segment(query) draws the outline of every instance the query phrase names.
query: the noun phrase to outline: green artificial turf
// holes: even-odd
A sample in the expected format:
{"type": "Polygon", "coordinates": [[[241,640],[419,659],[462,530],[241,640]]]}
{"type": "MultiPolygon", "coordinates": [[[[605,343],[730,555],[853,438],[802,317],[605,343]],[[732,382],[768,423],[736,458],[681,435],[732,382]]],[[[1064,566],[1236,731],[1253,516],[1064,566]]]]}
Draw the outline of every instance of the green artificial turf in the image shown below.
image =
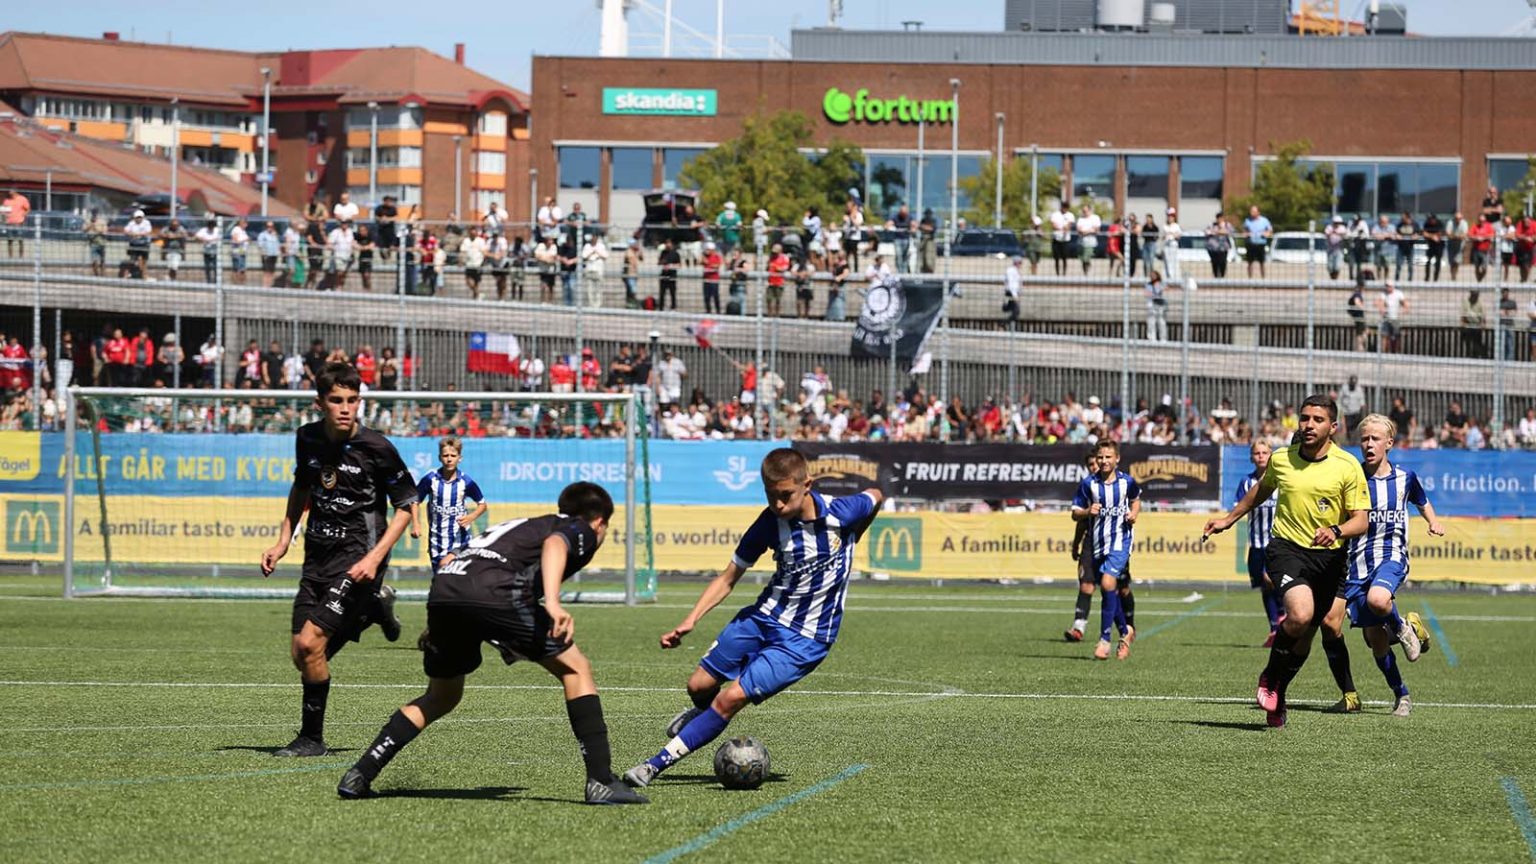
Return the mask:
{"type": "MultiPolygon", "coordinates": [[[[1266,630],[1256,593],[1202,587],[1205,598],[1183,603],[1188,589],[1139,591],[1140,638],[1127,662],[1089,660],[1093,643],[1063,644],[1074,588],[855,584],[832,656],[797,688],[741,713],[728,732],[758,736],[770,748],[775,776],[755,792],[726,791],[713,781],[709,750],[689,757],[652,786],[650,807],[583,807],[581,763],[554,680],[531,663],[505,668],[491,650],[457,711],[407,747],[374,785],[386,797],[354,803],[335,799],[334,783],[398,705],[418,694],[423,680],[412,637],[425,619],[421,603],[401,604],[407,637],[390,645],[374,629],[334,660],[327,740],[340,753],[317,760],[277,760],[267,754],[295,732],[300,694],[287,655],[289,608],[283,601],[52,599],[57,580],[0,577],[0,819],[7,861],[705,861],[999,861],[1100,862],[1445,860],[1531,862],[1534,825],[1517,799],[1536,800],[1536,597],[1407,592],[1405,609],[1432,608],[1447,641],[1403,671],[1419,705],[1410,719],[1388,717],[1390,695],[1358,635],[1349,641],[1365,714],[1339,717],[1314,710],[1337,696],[1319,649],[1293,688],[1290,726],[1270,732],[1251,700],[1266,630]]],[[[693,603],[698,585],[664,586],[658,603],[634,608],[574,605],[577,642],[594,662],[619,771],[658,749],[666,720],[688,704],[681,686],[715,633],[757,590],[746,583],[678,651],[662,652],[655,641],[693,603]]]]}

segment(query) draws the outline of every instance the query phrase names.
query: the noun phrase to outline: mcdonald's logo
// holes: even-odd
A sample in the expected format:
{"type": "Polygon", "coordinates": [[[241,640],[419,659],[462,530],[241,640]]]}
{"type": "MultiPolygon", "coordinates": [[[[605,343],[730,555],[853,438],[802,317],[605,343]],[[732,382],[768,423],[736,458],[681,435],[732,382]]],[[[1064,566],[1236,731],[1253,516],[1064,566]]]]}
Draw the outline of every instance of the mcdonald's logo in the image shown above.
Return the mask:
{"type": "Polygon", "coordinates": [[[920,570],[922,566],[922,520],[918,518],[880,518],[874,524],[871,538],[870,566],[874,569],[911,572],[920,570]]]}
{"type": "Polygon", "coordinates": [[[58,554],[61,532],[59,528],[59,505],[55,502],[15,500],[6,501],[5,514],[6,536],[6,550],[11,553],[34,554],[58,554]]]}

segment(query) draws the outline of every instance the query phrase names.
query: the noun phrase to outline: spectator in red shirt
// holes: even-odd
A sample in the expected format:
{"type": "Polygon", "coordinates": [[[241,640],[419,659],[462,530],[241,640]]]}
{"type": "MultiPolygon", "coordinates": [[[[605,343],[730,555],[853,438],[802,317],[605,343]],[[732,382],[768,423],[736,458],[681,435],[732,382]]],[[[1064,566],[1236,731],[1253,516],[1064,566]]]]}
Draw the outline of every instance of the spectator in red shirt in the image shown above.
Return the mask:
{"type": "Polygon", "coordinates": [[[107,340],[105,350],[106,361],[108,365],[108,386],[131,386],[132,382],[130,361],[131,355],[131,344],[120,328],[114,328],[111,338],[107,340]]]}
{"type": "Polygon", "coordinates": [[[702,278],[705,313],[721,314],[720,291],[720,275],[724,260],[716,248],[714,243],[706,243],[706,250],[702,263],[703,273],[702,278]]]}
{"type": "Polygon", "coordinates": [[[129,363],[132,368],[132,386],[147,387],[153,385],[153,371],[158,355],[158,345],[147,328],[141,328],[136,337],[129,341],[129,363]]]}
{"type": "Polygon", "coordinates": [[[12,257],[25,257],[25,222],[31,208],[30,201],[19,191],[11,189],[5,199],[0,202],[0,217],[3,217],[7,244],[7,254],[12,257]]]}
{"type": "Polygon", "coordinates": [[[569,393],[574,391],[575,372],[570,365],[565,355],[557,355],[549,368],[549,378],[552,392],[561,393],[569,393]]]}
{"type": "Polygon", "coordinates": [[[768,271],[766,304],[768,315],[776,317],[780,314],[780,302],[782,298],[785,281],[785,275],[791,268],[792,264],[789,256],[784,253],[782,245],[777,243],[772,246],[772,253],[767,266],[768,271]]]}
{"type": "Polygon", "coordinates": [[[1533,264],[1533,257],[1536,257],[1536,220],[1529,211],[1519,221],[1516,225],[1515,261],[1519,270],[1521,283],[1529,280],[1533,264]]]}
{"type": "Polygon", "coordinates": [[[366,386],[372,388],[377,387],[378,373],[377,359],[371,345],[362,345],[353,361],[362,383],[366,386]]]}
{"type": "Polygon", "coordinates": [[[0,336],[0,344],[4,344],[0,351],[0,389],[9,390],[25,390],[31,388],[31,378],[30,369],[27,363],[27,350],[20,343],[18,338],[12,335],[7,341],[2,333],[0,336]]]}
{"type": "Polygon", "coordinates": [[[1487,274],[1489,265],[1492,260],[1494,239],[1496,235],[1496,226],[1489,221],[1485,213],[1479,217],[1478,223],[1471,228],[1469,232],[1472,248],[1471,255],[1477,281],[1482,282],[1487,274]]]}
{"type": "Polygon", "coordinates": [[[593,350],[589,347],[583,347],[581,354],[580,368],[581,376],[581,384],[583,392],[594,392],[599,390],[599,384],[602,372],[602,366],[595,358],[593,350]]]}

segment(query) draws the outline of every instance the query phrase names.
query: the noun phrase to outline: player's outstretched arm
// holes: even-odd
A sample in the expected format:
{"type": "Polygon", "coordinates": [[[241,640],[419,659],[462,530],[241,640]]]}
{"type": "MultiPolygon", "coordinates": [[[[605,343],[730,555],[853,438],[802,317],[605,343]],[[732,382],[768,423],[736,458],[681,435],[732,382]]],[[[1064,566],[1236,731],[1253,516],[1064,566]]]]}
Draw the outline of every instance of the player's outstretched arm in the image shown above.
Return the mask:
{"type": "Polygon", "coordinates": [[[347,571],[347,577],[355,582],[367,582],[375,578],[379,567],[409,526],[413,523],[415,504],[411,502],[397,508],[388,527],[376,545],[347,571]]]}
{"type": "Polygon", "coordinates": [[[574,623],[570,614],[564,610],[560,600],[560,591],[567,563],[569,551],[568,542],[559,534],[552,534],[544,540],[541,552],[541,582],[543,589],[545,610],[551,619],[551,638],[572,640],[574,636],[574,623]]]}
{"type": "Polygon", "coordinates": [[[280,525],[276,542],[263,553],[261,560],[261,570],[264,577],[270,576],[277,564],[287,553],[299,522],[308,504],[308,490],[296,483],[291,486],[286,504],[284,517],[280,525]]]}
{"type": "Polygon", "coordinates": [[[678,647],[685,636],[695,628],[699,620],[728,597],[746,570],[733,561],[708,584],[693,608],[678,626],[662,636],[660,640],[661,648],[668,649],[678,647]]]}
{"type": "Polygon", "coordinates": [[[1425,519],[1428,524],[1429,533],[1434,536],[1445,536],[1445,530],[1433,506],[1430,502],[1426,501],[1419,509],[1421,516],[1425,519]]]}
{"type": "Polygon", "coordinates": [[[1269,498],[1275,489],[1262,481],[1252,485],[1244,496],[1226,516],[1213,518],[1206,523],[1203,533],[1206,537],[1228,531],[1235,523],[1269,498]]]}

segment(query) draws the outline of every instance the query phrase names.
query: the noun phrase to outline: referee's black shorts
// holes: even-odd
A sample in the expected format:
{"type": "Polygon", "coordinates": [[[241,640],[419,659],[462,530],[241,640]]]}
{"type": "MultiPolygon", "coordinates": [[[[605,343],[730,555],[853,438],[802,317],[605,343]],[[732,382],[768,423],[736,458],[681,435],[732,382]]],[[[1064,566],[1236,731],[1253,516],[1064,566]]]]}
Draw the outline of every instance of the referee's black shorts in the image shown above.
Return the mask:
{"type": "Polygon", "coordinates": [[[1288,540],[1276,537],[1272,539],[1266,550],[1265,566],[1277,594],[1282,596],[1288,591],[1305,586],[1311,590],[1314,602],[1315,620],[1320,620],[1330,607],[1334,598],[1340,596],[1347,574],[1347,549],[1342,543],[1330,548],[1306,548],[1288,540]]]}

